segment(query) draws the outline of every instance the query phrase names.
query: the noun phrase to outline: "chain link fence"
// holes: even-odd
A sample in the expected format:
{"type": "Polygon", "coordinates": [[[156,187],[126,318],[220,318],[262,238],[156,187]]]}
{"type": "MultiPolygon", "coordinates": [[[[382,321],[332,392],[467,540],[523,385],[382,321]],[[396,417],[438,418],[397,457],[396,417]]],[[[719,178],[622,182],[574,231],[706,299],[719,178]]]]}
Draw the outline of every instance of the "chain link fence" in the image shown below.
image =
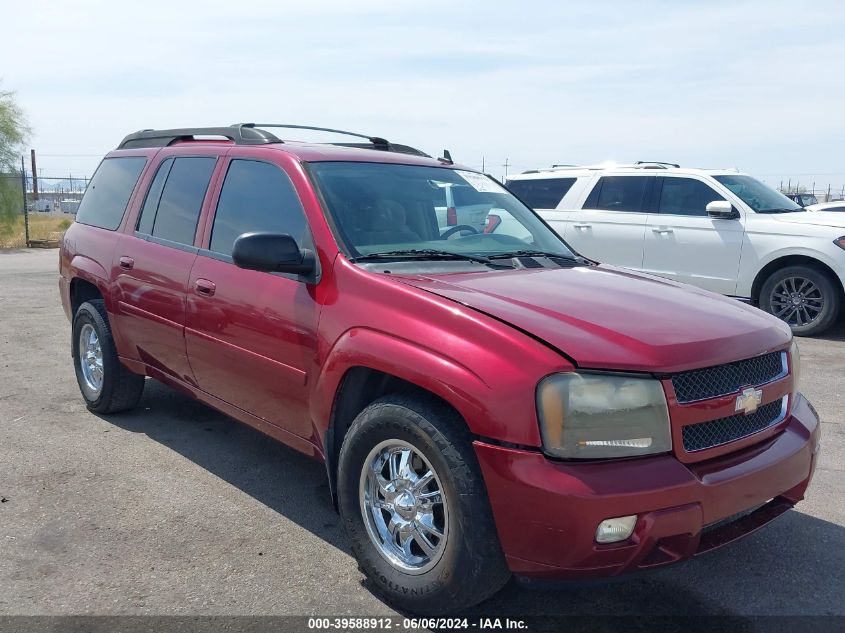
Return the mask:
{"type": "Polygon", "coordinates": [[[845,200],[845,185],[819,184],[814,182],[806,184],[801,184],[796,178],[796,181],[781,182],[779,189],[784,194],[801,194],[814,195],[818,203],[845,200]]]}
{"type": "Polygon", "coordinates": [[[56,247],[64,233],[74,220],[76,212],[88,181],[87,178],[38,178],[39,190],[37,194],[33,191],[31,179],[22,177],[20,173],[0,174],[0,249],[35,247],[56,247]]]}

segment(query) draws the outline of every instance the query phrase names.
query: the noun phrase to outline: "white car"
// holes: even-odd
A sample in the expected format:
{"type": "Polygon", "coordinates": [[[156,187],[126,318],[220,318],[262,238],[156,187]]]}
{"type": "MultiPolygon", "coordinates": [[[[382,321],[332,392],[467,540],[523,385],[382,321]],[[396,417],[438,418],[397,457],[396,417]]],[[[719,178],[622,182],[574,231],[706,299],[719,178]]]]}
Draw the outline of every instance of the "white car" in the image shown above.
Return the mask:
{"type": "Polygon", "coordinates": [[[437,183],[433,186],[439,187],[444,193],[443,205],[434,207],[442,234],[459,237],[468,226],[476,232],[483,232],[487,223],[488,214],[491,210],[491,204],[485,201],[485,197],[468,185],[462,186],[451,183],[437,183]]]}
{"type": "Polygon", "coordinates": [[[845,283],[845,214],[825,211],[809,213],[787,197],[750,176],[731,170],[691,169],[665,163],[642,162],[632,165],[602,165],[591,167],[556,167],[513,176],[506,182],[509,189],[540,214],[573,248],[588,258],[649,273],[750,302],[786,321],[797,335],[819,334],[836,322],[842,303],[845,283]]]}
{"type": "Polygon", "coordinates": [[[845,212],[845,201],[841,200],[837,201],[816,204],[805,207],[807,211],[816,212],[845,212]]]}

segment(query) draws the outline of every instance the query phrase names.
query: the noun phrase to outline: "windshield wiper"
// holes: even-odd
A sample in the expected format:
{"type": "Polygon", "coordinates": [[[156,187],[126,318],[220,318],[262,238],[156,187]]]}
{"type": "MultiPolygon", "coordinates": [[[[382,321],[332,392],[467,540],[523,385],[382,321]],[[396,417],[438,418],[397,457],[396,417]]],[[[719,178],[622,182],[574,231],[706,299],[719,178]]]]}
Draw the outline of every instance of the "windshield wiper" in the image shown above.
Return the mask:
{"type": "Polygon", "coordinates": [[[489,259],[508,259],[516,257],[543,257],[564,259],[570,261],[583,262],[587,261],[573,255],[556,253],[539,250],[524,249],[515,251],[500,253],[489,256],[489,259]]]}
{"type": "Polygon", "coordinates": [[[488,257],[481,256],[434,249],[406,249],[404,250],[397,250],[371,253],[362,255],[351,259],[352,262],[357,262],[370,260],[411,258],[418,259],[453,259],[458,260],[471,261],[495,267],[512,268],[514,267],[491,261],[488,257]]]}

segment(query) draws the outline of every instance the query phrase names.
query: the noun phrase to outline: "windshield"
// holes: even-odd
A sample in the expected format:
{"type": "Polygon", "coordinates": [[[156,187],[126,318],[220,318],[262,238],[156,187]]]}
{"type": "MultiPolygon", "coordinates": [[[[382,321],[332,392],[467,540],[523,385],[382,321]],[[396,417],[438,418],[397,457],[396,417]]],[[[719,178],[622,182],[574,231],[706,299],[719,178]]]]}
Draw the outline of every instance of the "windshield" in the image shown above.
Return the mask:
{"type": "Polygon", "coordinates": [[[571,259],[575,255],[563,241],[528,209],[495,181],[480,173],[445,168],[392,164],[352,162],[322,162],[309,164],[340,238],[350,257],[363,259],[377,255],[418,259],[439,258],[470,259],[482,262],[487,258],[519,252],[539,252],[571,259]]]}
{"type": "Polygon", "coordinates": [[[720,175],[713,177],[719,182],[726,186],[730,191],[736,195],[754,211],[758,213],[778,213],[803,211],[802,207],[781,193],[750,176],[738,175],[720,175]]]}

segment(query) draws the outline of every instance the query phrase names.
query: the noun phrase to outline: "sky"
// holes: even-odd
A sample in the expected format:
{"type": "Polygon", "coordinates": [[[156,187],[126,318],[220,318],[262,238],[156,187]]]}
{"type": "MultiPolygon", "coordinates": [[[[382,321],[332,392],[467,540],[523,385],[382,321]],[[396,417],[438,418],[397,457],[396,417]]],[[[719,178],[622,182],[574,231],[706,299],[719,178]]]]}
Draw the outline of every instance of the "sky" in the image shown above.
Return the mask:
{"type": "MultiPolygon", "coordinates": [[[[456,162],[480,168],[497,177],[512,173],[557,163],[580,164],[658,160],[703,167],[736,167],[776,186],[782,181],[838,189],[845,183],[845,2],[712,1],[564,2],[355,1],[283,2],[184,0],[129,2],[43,2],[32,0],[3,6],[4,33],[0,41],[0,86],[15,91],[33,129],[29,145],[36,149],[41,176],[91,175],[103,154],[115,147],[123,136],[137,129],[219,125],[250,121],[296,123],[352,130],[415,146],[435,156],[448,148],[456,162]]],[[[309,140],[330,139],[299,133],[289,137],[309,140]]]]}

